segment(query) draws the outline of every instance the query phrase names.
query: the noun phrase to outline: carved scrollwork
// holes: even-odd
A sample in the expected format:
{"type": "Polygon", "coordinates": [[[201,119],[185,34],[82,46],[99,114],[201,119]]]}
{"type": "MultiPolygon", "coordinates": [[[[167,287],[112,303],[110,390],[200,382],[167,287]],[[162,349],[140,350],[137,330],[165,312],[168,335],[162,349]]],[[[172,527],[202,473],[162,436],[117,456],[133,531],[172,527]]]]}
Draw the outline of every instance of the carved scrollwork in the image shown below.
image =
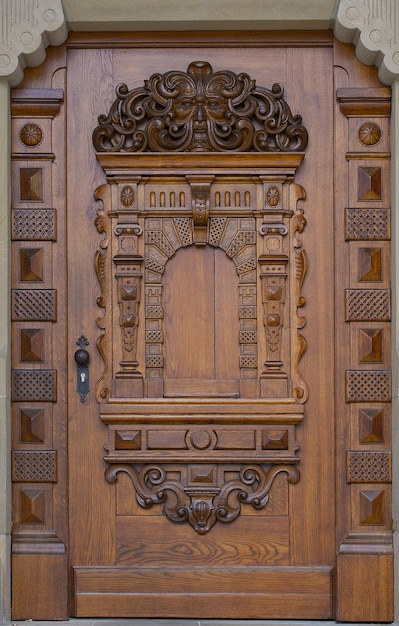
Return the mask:
{"type": "Polygon", "coordinates": [[[163,74],[156,73],[144,82],[144,86],[129,90],[126,84],[120,84],[116,89],[117,98],[112,105],[108,115],[99,115],[99,124],[93,132],[93,143],[98,152],[187,151],[216,152],[225,151],[288,152],[303,151],[307,144],[308,136],[300,115],[293,115],[283,96],[284,90],[281,84],[274,84],[271,90],[257,85],[246,73],[237,74],[228,70],[214,72],[210,64],[203,61],[195,61],[189,65],[187,71],[170,71],[163,74]]]}
{"type": "Polygon", "coordinates": [[[109,365],[107,361],[107,346],[109,342],[109,333],[107,333],[109,317],[110,313],[107,309],[107,305],[111,288],[111,282],[108,273],[108,250],[110,234],[110,229],[107,215],[104,209],[104,204],[106,201],[106,195],[109,194],[109,188],[106,184],[97,188],[94,196],[97,201],[101,202],[95,221],[95,225],[98,232],[103,235],[95,255],[95,268],[100,287],[101,294],[97,299],[97,305],[103,309],[103,315],[96,319],[97,326],[103,331],[97,340],[97,347],[102,358],[105,364],[105,370],[101,378],[96,385],[96,397],[99,402],[104,402],[110,397],[109,365]]]}
{"type": "MultiPolygon", "coordinates": [[[[297,313],[297,343],[294,361],[294,372],[296,379],[296,384],[294,388],[294,393],[297,400],[302,403],[306,402],[308,395],[308,388],[306,384],[303,380],[299,371],[299,363],[307,348],[307,343],[305,338],[299,331],[306,325],[306,318],[298,314],[298,310],[306,304],[306,298],[302,294],[302,287],[307,271],[308,263],[306,250],[303,249],[303,244],[299,235],[304,231],[307,222],[302,208],[297,208],[293,220],[293,239],[295,272],[295,285],[297,313]]],[[[298,199],[305,199],[306,195],[305,190],[299,185],[295,185],[298,192],[298,199]]]]}
{"type": "MultiPolygon", "coordinates": [[[[191,486],[168,476],[168,466],[154,465],[135,466],[131,464],[112,464],[107,469],[105,475],[108,482],[116,483],[119,472],[125,472],[130,478],[136,491],[136,499],[141,507],[148,508],[156,504],[163,504],[166,517],[173,522],[181,523],[188,522],[199,534],[204,535],[218,522],[228,523],[234,521],[240,514],[242,504],[248,504],[259,510],[267,505],[271,488],[274,480],[279,473],[286,472],[288,482],[295,483],[299,480],[299,470],[294,466],[287,464],[259,465],[258,464],[239,466],[235,470],[237,477],[220,484],[191,486]]],[[[227,471],[232,469],[225,467],[227,471]]]]}

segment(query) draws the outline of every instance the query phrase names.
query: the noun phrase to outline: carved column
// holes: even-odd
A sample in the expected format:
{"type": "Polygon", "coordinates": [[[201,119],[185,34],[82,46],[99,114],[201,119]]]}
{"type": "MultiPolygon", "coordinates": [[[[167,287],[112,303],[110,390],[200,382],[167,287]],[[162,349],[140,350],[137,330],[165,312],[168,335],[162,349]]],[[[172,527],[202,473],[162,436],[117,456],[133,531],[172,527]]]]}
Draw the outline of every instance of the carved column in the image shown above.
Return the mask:
{"type": "Polygon", "coordinates": [[[286,397],[288,390],[288,374],[286,369],[288,364],[283,365],[283,357],[282,341],[289,342],[290,337],[283,337],[284,331],[285,315],[289,314],[289,301],[287,287],[289,257],[287,247],[289,243],[289,222],[293,212],[283,206],[289,199],[289,183],[273,182],[266,180],[263,183],[264,206],[262,210],[262,221],[259,231],[263,238],[263,250],[258,259],[260,268],[261,290],[263,309],[263,323],[266,340],[266,357],[264,362],[265,368],[261,374],[261,394],[266,397],[286,397]]]}
{"type": "Polygon", "coordinates": [[[143,257],[138,254],[138,239],[143,231],[138,222],[137,199],[137,180],[133,180],[130,184],[118,185],[118,196],[119,208],[111,214],[111,218],[115,217],[117,222],[113,230],[114,234],[118,239],[118,251],[113,257],[113,262],[115,266],[115,276],[117,284],[117,297],[119,308],[119,323],[121,331],[122,358],[119,364],[120,368],[115,377],[116,391],[120,396],[124,391],[133,397],[143,397],[143,375],[138,369],[139,365],[137,358],[137,335],[139,320],[139,311],[141,295],[141,285],[143,257]]]}

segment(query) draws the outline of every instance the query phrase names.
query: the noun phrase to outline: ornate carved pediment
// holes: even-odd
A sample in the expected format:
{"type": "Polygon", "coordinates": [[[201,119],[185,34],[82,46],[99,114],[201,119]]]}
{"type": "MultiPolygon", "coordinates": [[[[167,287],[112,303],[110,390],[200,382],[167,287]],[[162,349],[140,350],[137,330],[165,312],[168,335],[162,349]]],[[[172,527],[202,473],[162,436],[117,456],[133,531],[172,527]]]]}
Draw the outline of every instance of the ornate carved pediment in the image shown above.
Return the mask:
{"type": "Polygon", "coordinates": [[[283,85],[276,83],[269,89],[257,86],[255,81],[246,73],[237,74],[228,70],[214,72],[209,62],[195,61],[188,66],[187,72],[173,70],[163,74],[155,73],[144,82],[144,86],[129,90],[126,84],[120,84],[116,89],[117,98],[112,105],[108,115],[99,116],[99,124],[93,134],[93,142],[97,151],[156,152],[185,151],[208,152],[238,151],[243,152],[291,152],[304,150],[307,144],[308,136],[300,115],[293,115],[283,96],[283,85]]]}
{"type": "Polygon", "coordinates": [[[258,86],[247,74],[212,70],[210,63],[197,61],[190,64],[187,70],[153,74],[142,86],[129,91],[126,85],[120,85],[108,115],[100,116],[92,140],[108,182],[97,189],[95,196],[100,202],[95,226],[102,236],[96,256],[96,268],[101,288],[98,346],[106,367],[95,389],[102,421],[108,425],[109,439],[105,447],[106,479],[114,484],[122,471],[131,478],[140,507],[163,506],[164,515],[173,522],[188,523],[200,534],[205,534],[218,522],[234,522],[243,507],[265,508],[276,477],[283,472],[291,484],[300,479],[295,428],[302,420],[308,392],[299,367],[307,343],[301,331],[307,321],[300,311],[305,304],[302,288],[307,268],[307,256],[302,244],[305,190],[293,181],[309,137],[299,115],[293,115],[283,96],[283,86],[275,84],[271,90],[258,86]],[[174,285],[178,285],[180,298],[172,297],[174,285]],[[192,368],[190,352],[201,366],[192,368]]]}

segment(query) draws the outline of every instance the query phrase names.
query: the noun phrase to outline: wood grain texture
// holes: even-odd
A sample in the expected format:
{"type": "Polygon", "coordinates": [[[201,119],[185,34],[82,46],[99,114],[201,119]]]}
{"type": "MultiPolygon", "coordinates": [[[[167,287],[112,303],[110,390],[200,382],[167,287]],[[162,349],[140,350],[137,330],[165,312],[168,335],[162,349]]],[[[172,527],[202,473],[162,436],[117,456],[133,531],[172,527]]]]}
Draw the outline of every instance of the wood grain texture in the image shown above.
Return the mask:
{"type": "MultiPolygon", "coordinates": [[[[69,558],[37,540],[26,544],[15,531],[14,619],[65,619],[65,612],[81,617],[177,617],[249,619],[331,619],[387,621],[392,620],[391,501],[387,462],[364,472],[368,460],[390,458],[389,217],[389,93],[378,81],[376,69],[357,62],[352,47],[333,41],[331,33],[231,33],[165,33],[72,34],[66,47],[49,50],[45,65],[26,71],[23,87],[15,91],[13,133],[13,290],[24,299],[24,310],[14,307],[13,364],[24,380],[14,373],[14,459],[36,459],[28,485],[21,482],[27,475],[16,466],[15,525],[34,533],[37,526],[54,529],[69,558]],[[293,113],[302,115],[310,140],[304,152],[231,152],[97,153],[91,138],[100,116],[110,110],[118,83],[137,90],[155,73],[185,72],[193,61],[235,77],[244,72],[266,89],[279,82],[293,113]],[[76,392],[75,340],[83,334],[88,337],[90,390],[83,404],[76,392]],[[250,485],[267,482],[268,465],[281,462],[301,470],[297,483],[281,473],[253,506],[245,503],[250,485]],[[203,535],[206,513],[233,484],[226,508],[239,515],[228,524],[218,519],[203,535]],[[28,295],[57,289],[53,313],[31,312],[28,295]],[[56,451],[56,482],[45,483],[37,468],[43,451],[56,451]],[[52,392],[40,397],[32,384],[51,371],[52,392]],[[130,476],[122,471],[133,467],[137,474],[146,465],[138,499],[130,476]],[[66,609],[67,572],[71,571],[72,607],[66,609]],[[196,517],[197,523],[187,524],[182,511],[196,517]]],[[[190,101],[172,109],[180,122],[190,101]]],[[[201,97],[192,110],[204,114],[201,97]]],[[[207,93],[207,107],[216,104],[207,93]]]]}
{"type": "Polygon", "coordinates": [[[13,619],[26,619],[30,615],[29,619],[60,620],[67,620],[69,615],[68,602],[68,590],[67,559],[66,555],[14,554],[12,558],[13,578],[12,597],[13,619]]]}
{"type": "Polygon", "coordinates": [[[82,617],[90,615],[149,617],[154,614],[154,601],[161,615],[178,618],[194,615],[199,618],[208,618],[217,613],[221,618],[236,619],[240,618],[244,601],[246,615],[249,619],[288,618],[301,614],[310,619],[327,619],[331,617],[331,572],[329,568],[242,568],[216,568],[165,569],[159,568],[136,570],[129,569],[115,570],[94,570],[79,568],[74,569],[76,613],[82,617]],[[230,591],[232,586],[240,590],[231,595],[230,591]],[[101,588],[101,599],[97,594],[101,588]],[[158,590],[155,594],[154,587],[158,590]]]}
{"type": "Polygon", "coordinates": [[[337,560],[337,619],[346,622],[358,621],[363,622],[370,621],[391,622],[393,618],[393,557],[389,555],[372,555],[368,554],[358,555],[344,555],[340,554],[337,560]]]}
{"type": "Polygon", "coordinates": [[[133,520],[128,517],[119,517],[117,523],[117,541],[118,545],[117,560],[119,566],[124,567],[129,564],[135,567],[167,567],[171,565],[191,567],[198,566],[214,566],[218,567],[260,565],[288,565],[289,545],[289,522],[287,516],[273,516],[263,517],[261,537],[252,516],[241,516],[232,527],[227,536],[224,527],[219,526],[206,538],[195,535],[186,527],[171,532],[165,537],[162,529],[166,522],[160,516],[144,518],[133,520]]]}

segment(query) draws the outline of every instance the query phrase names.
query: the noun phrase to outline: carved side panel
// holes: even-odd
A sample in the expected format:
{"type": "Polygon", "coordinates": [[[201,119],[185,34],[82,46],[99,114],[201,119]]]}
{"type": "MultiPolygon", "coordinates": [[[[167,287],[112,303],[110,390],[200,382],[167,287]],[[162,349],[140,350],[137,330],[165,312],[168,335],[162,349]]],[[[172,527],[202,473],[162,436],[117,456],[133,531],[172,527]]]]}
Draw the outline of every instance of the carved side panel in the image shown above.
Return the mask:
{"type": "Polygon", "coordinates": [[[337,91],[341,114],[347,115],[348,133],[348,150],[342,156],[347,162],[349,207],[345,209],[344,219],[346,244],[341,253],[348,261],[345,282],[340,281],[343,312],[349,339],[349,345],[344,365],[346,370],[345,401],[351,436],[346,455],[345,481],[350,485],[351,502],[351,516],[348,536],[340,548],[341,554],[389,554],[391,541],[389,523],[391,468],[391,454],[389,447],[391,441],[390,424],[391,377],[390,366],[390,328],[391,310],[389,277],[390,269],[389,141],[388,111],[381,109],[385,89],[367,93],[363,90],[343,89],[337,91]],[[362,102],[367,102],[366,108],[358,107],[362,102]]]}
{"type": "MultiPolygon", "coordinates": [[[[50,615],[46,605],[43,609],[43,619],[66,618],[67,597],[65,547],[68,531],[66,504],[66,404],[64,400],[66,351],[64,325],[66,306],[65,192],[64,155],[63,91],[61,87],[52,89],[19,89],[11,93],[13,172],[11,225],[12,247],[12,331],[14,339],[12,357],[12,447],[13,515],[13,568],[18,563],[13,580],[13,614],[26,620],[32,616],[30,608],[38,602],[34,585],[26,584],[32,558],[38,559],[38,572],[43,571],[41,561],[47,559],[48,578],[54,577],[54,593],[50,602],[55,608],[50,615]],[[59,569],[54,575],[54,561],[59,569]]],[[[53,84],[63,83],[62,71],[53,77],[53,84]]],[[[46,586],[42,578],[38,585],[46,586]]]]}

